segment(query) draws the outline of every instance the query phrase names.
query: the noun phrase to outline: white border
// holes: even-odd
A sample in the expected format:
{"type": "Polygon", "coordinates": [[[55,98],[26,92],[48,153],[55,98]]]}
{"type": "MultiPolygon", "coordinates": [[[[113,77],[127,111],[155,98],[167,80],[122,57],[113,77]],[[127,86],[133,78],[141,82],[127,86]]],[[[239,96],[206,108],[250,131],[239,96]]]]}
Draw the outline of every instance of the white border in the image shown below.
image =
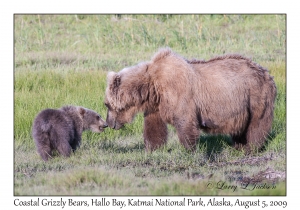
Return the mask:
{"type": "MultiPolygon", "coordinates": [[[[2,101],[1,102],[1,109],[4,114],[0,121],[1,135],[1,174],[0,191],[2,207],[18,208],[13,205],[13,201],[16,197],[13,196],[13,105],[13,14],[18,13],[110,13],[184,13],[253,13],[276,13],[287,14],[287,127],[287,158],[288,162],[287,173],[287,197],[257,197],[266,200],[288,200],[288,208],[293,209],[297,206],[298,199],[299,182],[297,178],[299,174],[299,149],[298,145],[299,139],[297,131],[299,130],[297,120],[299,116],[299,69],[298,65],[299,35],[299,13],[297,5],[286,1],[271,0],[263,1],[254,0],[250,1],[231,0],[221,1],[212,0],[205,2],[187,0],[183,1],[174,1],[166,2],[154,0],[150,1],[106,1],[105,3],[98,1],[59,1],[55,0],[49,1],[35,1],[31,0],[25,1],[18,0],[13,0],[8,3],[2,3],[0,16],[1,34],[0,44],[1,50],[0,88],[2,101]]],[[[229,200],[236,200],[236,197],[225,197],[229,200]]],[[[179,199],[181,197],[168,197],[170,198],[179,199]]],[[[128,198],[122,197],[118,199],[126,199],[128,198]]],[[[150,199],[148,196],[144,199],[150,199]]],[[[209,197],[203,197],[207,200],[209,197]]],[[[245,200],[246,197],[240,197],[245,200]]]]}

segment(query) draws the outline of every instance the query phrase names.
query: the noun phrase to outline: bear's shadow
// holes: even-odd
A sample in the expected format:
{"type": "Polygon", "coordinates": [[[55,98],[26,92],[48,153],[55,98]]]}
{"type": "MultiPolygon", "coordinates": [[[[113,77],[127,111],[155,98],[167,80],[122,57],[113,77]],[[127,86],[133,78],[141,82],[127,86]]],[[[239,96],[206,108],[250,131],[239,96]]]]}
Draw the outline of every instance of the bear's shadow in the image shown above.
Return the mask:
{"type": "MultiPolygon", "coordinates": [[[[221,153],[224,148],[228,145],[232,145],[232,142],[230,137],[229,136],[219,135],[202,135],[198,141],[197,142],[197,147],[196,151],[200,150],[204,147],[206,151],[206,156],[210,156],[214,153],[221,153]]],[[[129,153],[135,151],[145,151],[145,146],[143,141],[127,143],[123,145],[111,140],[105,139],[106,140],[102,140],[100,145],[98,145],[98,148],[103,150],[116,152],[117,153],[129,153]]],[[[170,152],[175,148],[172,148],[167,151],[170,152]]],[[[178,144],[180,144],[179,141],[178,144]]]]}
{"type": "MultiPolygon", "coordinates": [[[[205,153],[209,157],[213,156],[213,154],[217,154],[222,152],[225,148],[229,146],[229,147],[233,146],[233,143],[231,137],[227,135],[216,135],[202,134],[197,142],[196,149],[197,147],[196,152],[204,149],[205,153]]],[[[143,151],[145,150],[145,146],[143,141],[133,142],[127,142],[127,140],[124,140],[125,144],[123,145],[112,140],[104,139],[106,140],[102,140],[100,145],[98,145],[98,148],[101,149],[108,151],[112,151],[118,153],[129,153],[135,151],[143,151]]],[[[265,144],[260,151],[265,151],[269,143],[270,144],[271,143],[273,139],[276,135],[276,133],[272,132],[268,137],[265,144]]],[[[171,152],[174,148],[170,148],[167,152],[171,152]]],[[[180,144],[179,141],[178,144],[180,144]]]]}
{"type": "Polygon", "coordinates": [[[273,130],[272,130],[266,139],[266,140],[264,144],[260,150],[259,151],[259,152],[263,152],[267,150],[268,147],[276,137],[277,136],[277,132],[276,132],[273,130]]]}
{"type": "Polygon", "coordinates": [[[200,149],[204,147],[204,148],[206,151],[206,155],[209,157],[216,153],[220,153],[228,146],[232,146],[233,144],[233,143],[230,136],[222,135],[213,135],[203,134],[205,135],[201,135],[199,140],[197,142],[197,150],[202,150],[200,149]]]}
{"type": "Polygon", "coordinates": [[[130,153],[134,151],[139,151],[139,150],[143,151],[145,150],[145,146],[143,142],[128,142],[124,140],[124,142],[127,142],[123,145],[121,144],[111,140],[105,139],[106,140],[102,140],[101,144],[97,147],[100,149],[108,151],[112,151],[115,153],[130,153]]]}
{"type": "MultiPolygon", "coordinates": [[[[213,135],[203,134],[205,135],[201,135],[201,136],[197,143],[197,147],[200,148],[206,148],[206,154],[208,157],[212,156],[212,154],[220,153],[228,146],[233,146],[233,142],[230,136],[224,135],[213,135]]],[[[265,143],[259,151],[259,152],[263,152],[267,150],[268,145],[272,143],[273,140],[277,135],[273,130],[268,136],[265,143]]]]}

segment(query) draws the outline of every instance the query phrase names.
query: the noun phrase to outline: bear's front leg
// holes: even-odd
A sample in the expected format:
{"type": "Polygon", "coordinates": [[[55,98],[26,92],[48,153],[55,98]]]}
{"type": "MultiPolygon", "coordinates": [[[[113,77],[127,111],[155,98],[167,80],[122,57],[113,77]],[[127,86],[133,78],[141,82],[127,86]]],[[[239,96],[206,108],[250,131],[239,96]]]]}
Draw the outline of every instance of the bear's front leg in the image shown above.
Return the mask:
{"type": "Polygon", "coordinates": [[[167,142],[168,133],[167,124],[163,122],[162,118],[160,116],[159,112],[154,112],[156,113],[145,114],[144,117],[144,129],[143,133],[146,151],[150,152],[158,148],[167,142]]]}
{"type": "Polygon", "coordinates": [[[179,139],[181,143],[187,150],[191,150],[191,151],[195,150],[197,141],[200,135],[200,129],[192,122],[189,123],[189,122],[182,120],[184,121],[178,122],[175,125],[179,139]]]}
{"type": "Polygon", "coordinates": [[[70,143],[70,145],[72,149],[73,152],[75,152],[78,147],[79,149],[81,142],[81,133],[77,132],[75,132],[74,137],[70,143]]]}

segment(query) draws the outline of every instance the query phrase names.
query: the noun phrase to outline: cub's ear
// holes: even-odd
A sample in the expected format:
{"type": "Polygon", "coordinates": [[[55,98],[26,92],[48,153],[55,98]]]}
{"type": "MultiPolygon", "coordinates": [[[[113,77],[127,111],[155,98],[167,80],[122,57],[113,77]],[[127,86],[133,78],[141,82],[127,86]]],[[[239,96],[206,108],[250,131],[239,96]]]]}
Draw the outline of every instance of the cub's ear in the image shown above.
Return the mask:
{"type": "Polygon", "coordinates": [[[81,107],[79,107],[77,108],[80,115],[83,116],[84,116],[85,112],[86,112],[85,108],[81,107]]]}
{"type": "Polygon", "coordinates": [[[108,85],[110,90],[114,93],[116,93],[119,86],[120,86],[121,82],[120,74],[119,76],[117,73],[113,72],[109,72],[107,76],[108,85]]]}

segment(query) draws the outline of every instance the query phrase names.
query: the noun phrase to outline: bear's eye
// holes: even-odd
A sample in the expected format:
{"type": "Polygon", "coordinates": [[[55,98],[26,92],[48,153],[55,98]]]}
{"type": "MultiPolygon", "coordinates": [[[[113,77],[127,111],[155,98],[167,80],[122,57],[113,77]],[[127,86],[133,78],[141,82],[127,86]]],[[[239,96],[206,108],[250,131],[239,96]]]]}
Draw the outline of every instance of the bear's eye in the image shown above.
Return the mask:
{"type": "Polygon", "coordinates": [[[96,116],[96,118],[99,122],[100,119],[100,116],[96,116]]]}

